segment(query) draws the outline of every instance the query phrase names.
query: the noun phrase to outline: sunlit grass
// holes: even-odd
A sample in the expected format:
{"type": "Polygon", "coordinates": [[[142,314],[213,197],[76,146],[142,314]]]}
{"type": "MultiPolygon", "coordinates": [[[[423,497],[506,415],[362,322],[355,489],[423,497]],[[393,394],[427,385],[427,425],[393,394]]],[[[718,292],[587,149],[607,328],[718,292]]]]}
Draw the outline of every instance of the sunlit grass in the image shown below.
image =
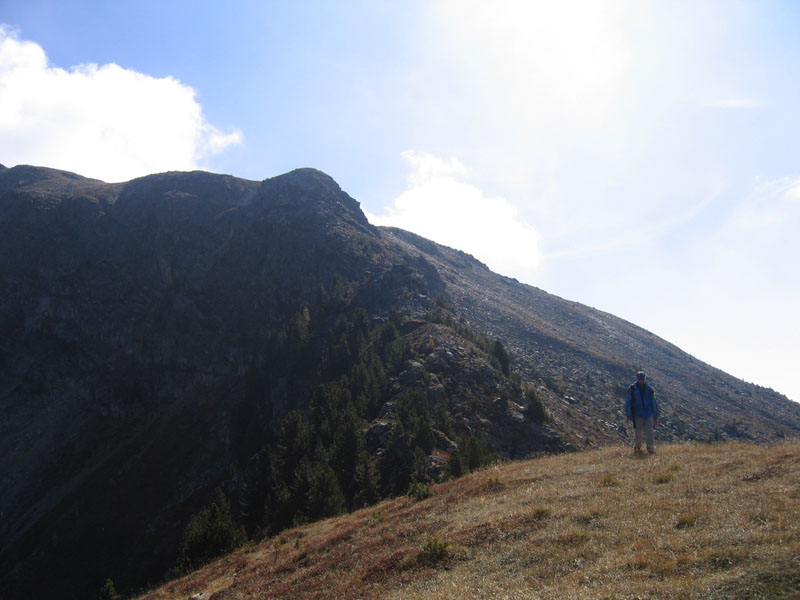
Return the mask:
{"type": "Polygon", "coordinates": [[[433,496],[420,500],[404,496],[355,513],[281,533],[276,539],[245,549],[147,595],[147,600],[184,599],[195,593],[228,590],[232,598],[520,598],[790,598],[800,586],[800,442],[764,446],[742,444],[661,446],[656,456],[634,460],[627,449],[614,448],[512,463],[475,473],[460,480],[433,487],[433,496]]]}

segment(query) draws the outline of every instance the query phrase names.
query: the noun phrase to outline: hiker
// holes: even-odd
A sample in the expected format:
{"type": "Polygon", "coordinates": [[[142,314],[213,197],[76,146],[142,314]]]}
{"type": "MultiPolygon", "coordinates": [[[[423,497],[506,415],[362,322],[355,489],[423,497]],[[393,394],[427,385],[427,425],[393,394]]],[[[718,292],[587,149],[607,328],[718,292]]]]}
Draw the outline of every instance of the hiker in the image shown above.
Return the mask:
{"type": "Polygon", "coordinates": [[[659,409],[654,390],[646,381],[646,373],[638,372],[636,378],[636,383],[629,385],[625,406],[625,411],[628,422],[632,422],[634,429],[634,455],[641,455],[642,439],[644,436],[648,453],[655,454],[654,441],[654,429],[658,426],[659,409]]]}

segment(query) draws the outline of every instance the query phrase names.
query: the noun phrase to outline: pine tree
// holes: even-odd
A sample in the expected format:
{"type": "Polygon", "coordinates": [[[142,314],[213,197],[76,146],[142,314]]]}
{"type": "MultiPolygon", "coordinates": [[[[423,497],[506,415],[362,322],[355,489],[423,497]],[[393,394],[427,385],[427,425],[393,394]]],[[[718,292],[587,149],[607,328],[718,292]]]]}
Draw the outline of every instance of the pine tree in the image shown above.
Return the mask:
{"type": "Polygon", "coordinates": [[[356,491],[353,503],[355,507],[371,505],[380,500],[380,474],[376,465],[370,454],[364,450],[361,450],[358,455],[354,480],[355,482],[356,491]]]}
{"type": "Polygon", "coordinates": [[[446,465],[448,476],[454,479],[461,477],[468,472],[467,468],[465,467],[460,448],[451,453],[446,465]]]}
{"type": "Polygon", "coordinates": [[[191,518],[185,529],[180,561],[180,568],[186,571],[200,566],[221,555],[232,551],[244,541],[244,533],[235,527],[230,512],[230,504],[220,488],[216,488],[209,503],[197,514],[191,518]]]}
{"type": "Polygon", "coordinates": [[[527,400],[527,404],[525,410],[525,414],[528,418],[537,423],[544,423],[549,421],[551,417],[550,416],[545,405],[537,393],[533,388],[527,388],[525,391],[525,396],[527,400]]]}
{"type": "Polygon", "coordinates": [[[99,594],[99,600],[121,600],[121,596],[116,592],[114,582],[110,579],[106,579],[105,583],[101,588],[99,594]]]}
{"type": "Polygon", "coordinates": [[[411,481],[421,483],[431,481],[427,474],[427,469],[429,465],[429,456],[422,448],[418,446],[414,448],[414,460],[411,481]]]}
{"type": "Polygon", "coordinates": [[[424,394],[417,390],[412,390],[399,399],[398,418],[406,431],[412,434],[411,447],[419,447],[428,454],[433,450],[435,443],[435,437],[433,431],[433,423],[428,406],[428,401],[424,394]]]}
{"type": "Polygon", "coordinates": [[[270,519],[275,517],[278,509],[280,493],[276,491],[280,489],[274,452],[268,448],[264,448],[250,459],[246,467],[239,499],[241,513],[244,526],[249,536],[253,539],[259,539],[267,530],[271,529],[270,519]]]}
{"type": "Polygon", "coordinates": [[[336,431],[342,419],[342,415],[350,402],[351,394],[349,389],[350,385],[345,376],[340,381],[324,384],[317,387],[312,398],[310,410],[310,418],[314,436],[322,441],[323,445],[327,447],[331,445],[336,431]]]}
{"type": "Polygon", "coordinates": [[[322,461],[318,461],[310,464],[308,487],[305,505],[302,511],[307,520],[312,521],[340,514],[344,508],[344,498],[336,475],[329,465],[322,461]]]}
{"type": "Polygon", "coordinates": [[[498,361],[502,372],[505,376],[509,376],[510,372],[510,358],[503,344],[500,340],[496,340],[493,344],[491,353],[498,361]]]}
{"type": "Polygon", "coordinates": [[[278,442],[278,455],[280,463],[280,471],[283,481],[287,483],[291,482],[297,470],[301,460],[309,456],[311,448],[311,437],[308,425],[299,411],[295,410],[287,414],[281,426],[281,430],[278,442]]]}
{"type": "Polygon", "coordinates": [[[356,489],[356,470],[358,456],[363,444],[363,422],[358,416],[352,403],[348,403],[340,415],[337,425],[331,450],[332,452],[331,463],[338,477],[341,489],[345,496],[348,505],[352,505],[356,489]]]}

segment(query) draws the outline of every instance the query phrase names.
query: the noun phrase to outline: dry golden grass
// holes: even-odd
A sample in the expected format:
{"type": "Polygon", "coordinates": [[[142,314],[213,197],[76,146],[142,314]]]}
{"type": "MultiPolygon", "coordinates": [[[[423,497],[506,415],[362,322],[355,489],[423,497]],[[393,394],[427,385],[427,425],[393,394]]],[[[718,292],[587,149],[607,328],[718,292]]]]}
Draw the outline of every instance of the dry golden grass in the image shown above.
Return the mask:
{"type": "Polygon", "coordinates": [[[656,457],[634,458],[628,449],[614,448],[512,463],[495,467],[435,487],[435,496],[422,501],[401,497],[355,513],[287,531],[254,547],[243,549],[144,596],[143,600],[185,599],[202,592],[215,599],[321,598],[466,599],[476,598],[541,599],[607,598],[624,599],[800,598],[800,441],[766,446],[745,444],[661,446],[656,457]]]}

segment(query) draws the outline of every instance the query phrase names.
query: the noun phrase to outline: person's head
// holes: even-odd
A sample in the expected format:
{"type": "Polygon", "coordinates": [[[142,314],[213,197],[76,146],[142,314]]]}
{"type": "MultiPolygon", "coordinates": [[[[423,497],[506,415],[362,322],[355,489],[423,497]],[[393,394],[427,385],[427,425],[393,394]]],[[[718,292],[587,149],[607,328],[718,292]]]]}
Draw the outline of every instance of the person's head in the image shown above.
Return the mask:
{"type": "Polygon", "coordinates": [[[646,383],[646,375],[643,371],[639,371],[641,372],[638,372],[636,377],[637,379],[637,383],[642,384],[646,383]]]}

